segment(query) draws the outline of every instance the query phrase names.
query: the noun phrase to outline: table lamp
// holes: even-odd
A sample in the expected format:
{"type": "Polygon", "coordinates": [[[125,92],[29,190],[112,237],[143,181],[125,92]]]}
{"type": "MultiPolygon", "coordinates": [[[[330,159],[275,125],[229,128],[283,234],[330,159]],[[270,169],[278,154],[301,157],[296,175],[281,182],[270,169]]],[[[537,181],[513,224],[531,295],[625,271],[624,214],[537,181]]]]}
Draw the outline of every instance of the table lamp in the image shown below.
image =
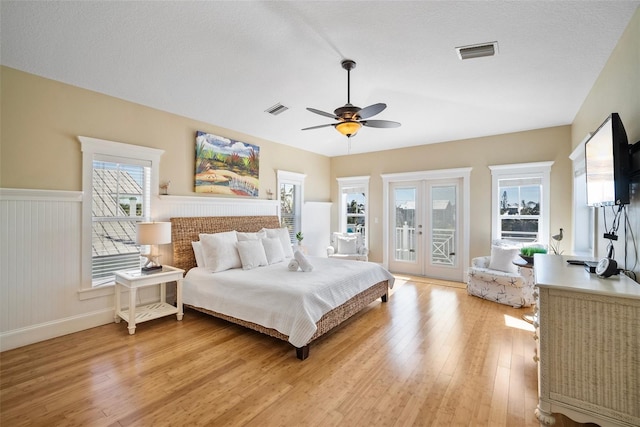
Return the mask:
{"type": "Polygon", "coordinates": [[[150,253],[140,254],[148,260],[141,269],[144,272],[156,271],[162,268],[158,261],[160,255],[158,252],[158,245],[171,243],[171,222],[139,222],[136,227],[136,243],[140,245],[150,245],[150,253]]]}

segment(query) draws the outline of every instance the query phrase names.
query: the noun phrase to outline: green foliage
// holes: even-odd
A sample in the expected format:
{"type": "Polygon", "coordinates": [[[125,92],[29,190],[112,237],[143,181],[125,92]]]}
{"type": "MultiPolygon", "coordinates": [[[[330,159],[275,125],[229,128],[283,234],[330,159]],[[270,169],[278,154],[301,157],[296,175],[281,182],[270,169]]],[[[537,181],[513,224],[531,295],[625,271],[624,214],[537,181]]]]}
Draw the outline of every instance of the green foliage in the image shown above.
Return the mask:
{"type": "Polygon", "coordinates": [[[538,253],[542,254],[546,254],[547,250],[545,248],[537,247],[522,247],[520,251],[521,255],[522,255],[530,257],[534,256],[534,254],[538,253]]]}
{"type": "Polygon", "coordinates": [[[295,236],[299,243],[300,242],[304,239],[303,233],[301,232],[297,232],[295,236]]]}

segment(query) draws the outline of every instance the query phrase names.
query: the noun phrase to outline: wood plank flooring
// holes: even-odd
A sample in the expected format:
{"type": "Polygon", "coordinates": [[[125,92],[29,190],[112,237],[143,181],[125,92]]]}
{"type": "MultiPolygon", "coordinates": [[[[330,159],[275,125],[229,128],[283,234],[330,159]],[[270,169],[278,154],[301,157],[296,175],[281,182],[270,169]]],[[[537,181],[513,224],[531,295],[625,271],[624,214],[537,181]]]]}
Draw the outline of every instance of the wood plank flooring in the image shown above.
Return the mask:
{"type": "Polygon", "coordinates": [[[0,354],[0,426],[175,426],[198,425],[225,426],[444,426],[538,426],[534,411],[537,401],[536,365],[532,358],[534,350],[531,327],[520,319],[530,309],[516,309],[467,295],[462,284],[399,276],[388,303],[377,301],[336,330],[312,344],[309,359],[299,362],[291,345],[188,309],[181,323],[171,316],[138,325],[135,336],[128,335],[126,323],[110,324],[9,351],[0,354]]]}

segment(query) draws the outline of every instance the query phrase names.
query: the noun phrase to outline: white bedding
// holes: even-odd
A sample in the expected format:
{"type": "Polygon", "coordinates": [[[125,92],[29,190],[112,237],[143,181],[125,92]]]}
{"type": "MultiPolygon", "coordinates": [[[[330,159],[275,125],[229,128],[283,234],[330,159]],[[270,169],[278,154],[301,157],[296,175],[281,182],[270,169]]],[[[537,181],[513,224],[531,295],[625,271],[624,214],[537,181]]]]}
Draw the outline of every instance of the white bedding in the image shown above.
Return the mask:
{"type": "Polygon", "coordinates": [[[248,270],[234,269],[213,273],[204,268],[193,268],[186,275],[183,284],[183,303],[213,311],[274,329],[289,337],[289,342],[298,348],[307,344],[316,331],[316,322],[325,314],[354,296],[375,284],[385,280],[389,280],[389,287],[393,286],[394,278],[387,270],[375,263],[331,259],[316,257],[307,257],[314,268],[311,272],[289,271],[285,262],[248,270]]]}

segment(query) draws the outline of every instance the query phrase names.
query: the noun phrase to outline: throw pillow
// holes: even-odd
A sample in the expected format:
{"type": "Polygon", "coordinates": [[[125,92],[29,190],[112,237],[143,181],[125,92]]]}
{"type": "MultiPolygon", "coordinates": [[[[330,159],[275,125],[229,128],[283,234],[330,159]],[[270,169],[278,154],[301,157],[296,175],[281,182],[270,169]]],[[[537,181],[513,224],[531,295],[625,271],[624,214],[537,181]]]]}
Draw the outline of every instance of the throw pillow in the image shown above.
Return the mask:
{"type": "Polygon", "coordinates": [[[281,243],[279,238],[262,238],[261,241],[264,248],[268,264],[270,265],[284,261],[285,258],[281,243]]]}
{"type": "Polygon", "coordinates": [[[497,246],[492,246],[490,260],[489,265],[489,269],[511,273],[518,273],[518,267],[512,263],[516,256],[518,256],[520,249],[518,248],[508,248],[497,246]]]}
{"type": "Polygon", "coordinates": [[[287,228],[279,228],[277,229],[263,229],[266,233],[266,238],[279,238],[280,240],[285,258],[293,258],[293,252],[290,239],[289,232],[287,228]]]}
{"type": "Polygon", "coordinates": [[[265,237],[266,237],[266,233],[264,231],[260,231],[258,232],[236,232],[238,241],[255,240],[259,240],[265,237]]]}
{"type": "Polygon", "coordinates": [[[203,251],[201,242],[197,241],[193,242],[192,241],[192,246],[195,258],[197,268],[198,267],[203,267],[207,266],[205,264],[203,251]]]}
{"type": "Polygon", "coordinates": [[[238,241],[237,246],[242,265],[242,270],[249,270],[258,267],[268,265],[267,259],[263,245],[260,240],[246,240],[244,241],[238,241]]]}
{"type": "Polygon", "coordinates": [[[224,271],[233,268],[240,268],[242,265],[237,248],[237,237],[235,231],[210,234],[199,234],[202,245],[205,265],[214,272],[224,271]]]}
{"type": "Polygon", "coordinates": [[[357,241],[357,237],[350,237],[338,236],[337,238],[338,254],[357,254],[357,250],[356,245],[357,241]]]}

